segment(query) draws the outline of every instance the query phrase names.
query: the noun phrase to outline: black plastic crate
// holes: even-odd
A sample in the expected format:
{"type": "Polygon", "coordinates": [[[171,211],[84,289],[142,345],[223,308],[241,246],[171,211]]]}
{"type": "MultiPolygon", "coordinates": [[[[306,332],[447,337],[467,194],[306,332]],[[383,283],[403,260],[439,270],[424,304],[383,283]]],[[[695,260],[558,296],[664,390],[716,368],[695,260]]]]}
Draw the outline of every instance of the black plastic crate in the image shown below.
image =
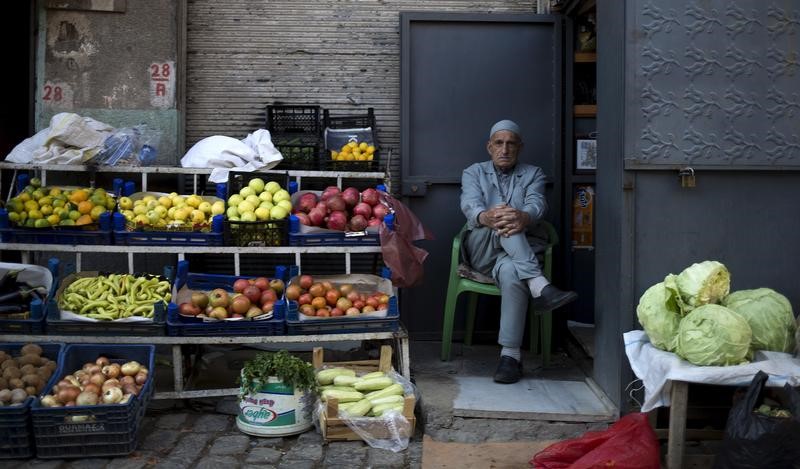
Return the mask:
{"type": "Polygon", "coordinates": [[[295,139],[281,140],[279,137],[274,143],[283,158],[278,165],[279,169],[312,170],[320,170],[320,151],[321,145],[318,139],[308,139],[304,142],[299,139],[295,139]]]}
{"type": "Polygon", "coordinates": [[[255,247],[282,246],[288,245],[288,218],[280,220],[259,221],[250,222],[226,220],[224,233],[225,245],[230,246],[255,247]]]}
{"type": "MultiPolygon", "coordinates": [[[[30,409],[33,402],[38,401],[38,397],[29,396],[21,405],[0,407],[0,459],[20,459],[34,456],[33,432],[30,417],[30,409]]],[[[42,348],[43,356],[57,362],[64,348],[64,344],[58,343],[50,343],[46,344],[37,344],[42,348]]],[[[1,343],[0,349],[13,356],[17,356],[24,343],[1,343]]],[[[57,371],[52,375],[43,389],[48,390],[58,381],[57,371]]]]}
{"type": "Polygon", "coordinates": [[[113,363],[124,363],[133,359],[146,366],[150,372],[149,378],[138,395],[125,404],[119,404],[46,408],[37,401],[30,407],[37,454],[38,458],[58,458],[126,455],[135,449],[138,431],[147,406],[154,392],[155,360],[155,345],[124,345],[70,344],[63,350],[61,361],[55,375],[58,379],[82,367],[84,363],[95,360],[101,355],[106,357],[113,363]]]}
{"type": "Polygon", "coordinates": [[[60,312],[56,300],[48,302],[45,326],[48,335],[81,335],[104,336],[164,336],[166,332],[166,306],[161,302],[154,303],[153,322],[124,322],[104,321],[92,322],[61,319],[60,312]]]}
{"type": "Polygon", "coordinates": [[[287,137],[292,135],[299,136],[319,136],[320,132],[320,107],[316,105],[267,105],[266,112],[266,126],[273,138],[273,143],[276,139],[275,136],[287,137]]]}
{"type": "Polygon", "coordinates": [[[323,136],[326,129],[358,129],[371,128],[371,133],[370,142],[375,148],[375,152],[372,160],[358,161],[349,161],[335,160],[331,159],[331,150],[339,151],[341,147],[337,145],[337,148],[328,148],[329,142],[323,141],[324,154],[320,155],[321,169],[333,171],[355,171],[368,172],[380,170],[380,148],[377,136],[376,119],[375,121],[374,109],[370,107],[366,113],[346,115],[331,115],[330,110],[325,109],[323,113],[323,136]]]}

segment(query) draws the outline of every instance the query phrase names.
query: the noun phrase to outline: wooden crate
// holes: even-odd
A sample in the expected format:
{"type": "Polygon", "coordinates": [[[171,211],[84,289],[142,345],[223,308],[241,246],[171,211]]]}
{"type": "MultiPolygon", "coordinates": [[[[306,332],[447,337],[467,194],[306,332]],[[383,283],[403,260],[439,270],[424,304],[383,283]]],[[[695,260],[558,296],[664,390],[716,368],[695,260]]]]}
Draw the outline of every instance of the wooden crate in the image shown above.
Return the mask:
{"type": "MultiPolygon", "coordinates": [[[[357,434],[339,417],[338,408],[338,401],[334,399],[328,399],[323,410],[320,414],[320,427],[323,438],[326,442],[335,441],[358,441],[363,439],[357,434]]],[[[354,369],[358,375],[375,371],[389,372],[392,368],[392,348],[388,345],[382,345],[379,360],[368,360],[325,363],[323,359],[323,350],[320,346],[313,349],[312,363],[315,369],[321,369],[324,365],[354,369]]],[[[414,410],[416,402],[414,396],[405,396],[402,414],[409,422],[410,426],[406,435],[400,427],[400,437],[409,438],[413,435],[416,424],[416,419],[414,415],[414,410]]],[[[386,420],[379,417],[374,417],[374,426],[368,427],[369,434],[377,438],[388,438],[392,436],[386,420]]]]}

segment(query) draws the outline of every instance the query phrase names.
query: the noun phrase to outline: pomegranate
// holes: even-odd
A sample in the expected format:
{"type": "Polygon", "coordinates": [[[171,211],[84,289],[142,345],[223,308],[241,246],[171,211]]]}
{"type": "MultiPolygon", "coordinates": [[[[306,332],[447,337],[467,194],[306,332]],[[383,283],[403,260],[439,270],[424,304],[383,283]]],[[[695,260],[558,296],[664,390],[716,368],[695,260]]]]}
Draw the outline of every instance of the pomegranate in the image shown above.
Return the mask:
{"type": "Polygon", "coordinates": [[[337,211],[344,211],[347,207],[344,198],[340,195],[332,195],[326,202],[328,208],[330,212],[337,211]]]}
{"type": "Polygon", "coordinates": [[[360,194],[358,190],[354,187],[348,187],[342,192],[342,196],[348,209],[353,208],[359,201],[360,194]]]}
{"type": "Polygon", "coordinates": [[[321,201],[325,201],[331,197],[331,196],[336,195],[341,193],[341,190],[336,186],[328,186],[323,192],[321,196],[321,201]]]}
{"type": "Polygon", "coordinates": [[[307,213],[311,211],[318,203],[318,199],[317,195],[311,192],[309,192],[302,195],[299,199],[297,205],[297,210],[307,213]]]}
{"type": "Polygon", "coordinates": [[[296,212],[294,215],[297,217],[300,223],[307,226],[311,226],[312,224],[311,220],[308,214],[303,212],[296,212]]]}
{"type": "Polygon", "coordinates": [[[383,220],[373,217],[368,220],[368,227],[372,227],[379,226],[384,222],[381,221],[383,220]]]}
{"type": "Polygon", "coordinates": [[[388,207],[380,203],[372,207],[372,215],[376,218],[382,220],[389,211],[388,207]]]}
{"type": "Polygon", "coordinates": [[[327,222],[327,228],[333,230],[341,231],[345,231],[347,223],[347,214],[343,211],[334,211],[330,213],[327,222]]]}
{"type": "Polygon", "coordinates": [[[320,208],[316,208],[309,211],[308,218],[310,222],[310,226],[322,226],[323,224],[326,213],[319,209],[320,208]]]}
{"type": "Polygon", "coordinates": [[[352,211],[354,215],[362,215],[365,219],[369,219],[372,215],[373,210],[371,206],[365,202],[361,202],[354,206],[353,211],[352,211]]]}
{"type": "Polygon", "coordinates": [[[349,225],[351,231],[363,231],[368,225],[367,219],[363,216],[359,214],[355,214],[351,219],[349,225]]]}
{"type": "Polygon", "coordinates": [[[369,188],[364,190],[361,194],[361,200],[371,206],[374,206],[379,203],[379,194],[377,190],[373,188],[369,188]]]}

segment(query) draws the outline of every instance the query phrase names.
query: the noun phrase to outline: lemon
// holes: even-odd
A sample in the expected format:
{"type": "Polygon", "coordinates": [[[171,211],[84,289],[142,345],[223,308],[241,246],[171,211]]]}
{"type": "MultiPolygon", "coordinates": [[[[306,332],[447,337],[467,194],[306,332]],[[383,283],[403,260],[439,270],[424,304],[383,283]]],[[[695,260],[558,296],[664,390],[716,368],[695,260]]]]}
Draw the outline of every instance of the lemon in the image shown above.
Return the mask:
{"type": "Polygon", "coordinates": [[[211,209],[211,214],[214,215],[219,215],[225,213],[225,206],[224,202],[220,201],[217,201],[212,204],[211,209]]]}
{"type": "Polygon", "coordinates": [[[47,215],[46,219],[50,225],[56,225],[60,224],[61,219],[59,215],[53,214],[52,214],[48,216],[47,215]]]}
{"type": "Polygon", "coordinates": [[[376,150],[374,146],[373,145],[369,145],[366,150],[367,154],[371,155],[375,153],[376,150]]]}
{"type": "Polygon", "coordinates": [[[41,211],[37,209],[32,209],[27,212],[28,218],[31,219],[37,220],[43,218],[43,215],[41,211]]]}
{"type": "Polygon", "coordinates": [[[360,142],[362,143],[358,144],[358,148],[362,151],[363,151],[367,150],[368,146],[369,145],[365,142],[360,142]]]}

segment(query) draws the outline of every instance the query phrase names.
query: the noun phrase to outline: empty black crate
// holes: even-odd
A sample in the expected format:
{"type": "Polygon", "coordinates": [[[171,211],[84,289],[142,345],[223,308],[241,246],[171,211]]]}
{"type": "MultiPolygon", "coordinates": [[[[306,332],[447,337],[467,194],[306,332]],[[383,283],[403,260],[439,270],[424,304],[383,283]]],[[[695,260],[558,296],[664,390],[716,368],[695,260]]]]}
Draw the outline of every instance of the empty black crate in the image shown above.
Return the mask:
{"type": "Polygon", "coordinates": [[[267,105],[267,117],[266,121],[267,127],[274,141],[277,134],[283,137],[288,137],[292,135],[301,137],[312,136],[318,137],[320,133],[320,107],[315,105],[267,105]]]}

